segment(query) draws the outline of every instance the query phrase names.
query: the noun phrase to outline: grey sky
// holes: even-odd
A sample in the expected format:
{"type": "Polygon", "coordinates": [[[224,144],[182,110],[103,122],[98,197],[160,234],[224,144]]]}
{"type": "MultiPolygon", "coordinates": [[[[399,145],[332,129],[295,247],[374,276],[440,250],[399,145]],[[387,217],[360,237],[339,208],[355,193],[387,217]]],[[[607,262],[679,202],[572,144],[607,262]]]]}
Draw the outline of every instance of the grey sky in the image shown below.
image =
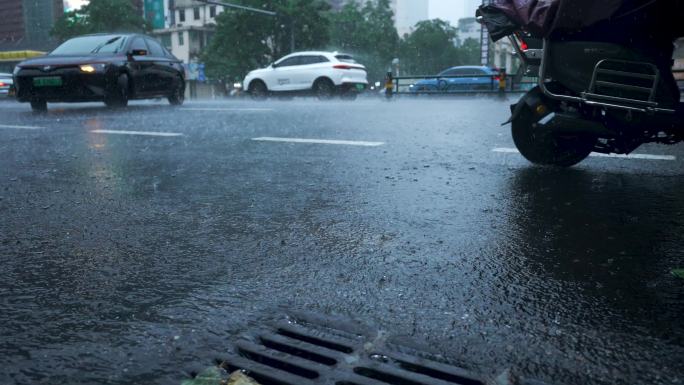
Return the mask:
{"type": "Polygon", "coordinates": [[[430,18],[438,18],[450,21],[452,25],[456,26],[459,18],[474,16],[475,10],[478,5],[481,4],[481,0],[430,0],[430,5],[429,14],[430,18]]]}

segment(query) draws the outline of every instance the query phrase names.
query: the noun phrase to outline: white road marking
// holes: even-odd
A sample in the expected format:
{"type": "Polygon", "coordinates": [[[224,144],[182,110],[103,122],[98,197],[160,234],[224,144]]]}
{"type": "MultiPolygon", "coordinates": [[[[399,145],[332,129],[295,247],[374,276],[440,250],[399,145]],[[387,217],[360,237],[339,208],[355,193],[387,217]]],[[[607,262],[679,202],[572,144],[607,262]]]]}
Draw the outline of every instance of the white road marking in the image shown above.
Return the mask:
{"type": "MultiPolygon", "coordinates": [[[[677,159],[676,156],[668,155],[637,154],[631,154],[627,155],[621,154],[610,154],[596,153],[594,152],[589,155],[592,157],[601,157],[614,158],[633,159],[656,160],[662,160],[673,161],[677,159]]],[[[499,153],[519,153],[518,149],[512,148],[495,148],[491,151],[499,153]]]]}
{"type": "Polygon", "coordinates": [[[345,140],[336,140],[314,139],[293,138],[271,137],[260,137],[256,138],[252,138],[253,141],[263,141],[280,142],[299,143],[322,144],[330,144],[345,145],[362,146],[373,147],[380,146],[384,144],[384,142],[353,141],[345,140]]]}
{"type": "Polygon", "coordinates": [[[132,135],[154,136],[169,137],[184,136],[180,133],[164,132],[157,132],[137,131],[115,130],[93,130],[89,132],[96,133],[109,134],[132,135]]]}
{"type": "Polygon", "coordinates": [[[274,110],[270,108],[214,108],[206,107],[208,108],[201,107],[203,108],[197,107],[190,107],[186,108],[181,108],[181,110],[190,111],[215,111],[238,112],[269,112],[274,110]]]}
{"type": "Polygon", "coordinates": [[[31,126],[13,125],[8,125],[0,124],[0,128],[17,129],[26,129],[30,130],[43,129],[44,127],[35,126],[31,126]]]}
{"type": "Polygon", "coordinates": [[[492,149],[493,152],[502,153],[519,153],[519,151],[517,149],[513,148],[496,148],[492,149]]]}
{"type": "Polygon", "coordinates": [[[633,159],[658,160],[664,160],[673,161],[677,159],[676,156],[668,155],[663,155],[641,154],[627,154],[629,155],[621,154],[611,154],[597,153],[593,153],[589,156],[598,157],[620,158],[633,159]]]}

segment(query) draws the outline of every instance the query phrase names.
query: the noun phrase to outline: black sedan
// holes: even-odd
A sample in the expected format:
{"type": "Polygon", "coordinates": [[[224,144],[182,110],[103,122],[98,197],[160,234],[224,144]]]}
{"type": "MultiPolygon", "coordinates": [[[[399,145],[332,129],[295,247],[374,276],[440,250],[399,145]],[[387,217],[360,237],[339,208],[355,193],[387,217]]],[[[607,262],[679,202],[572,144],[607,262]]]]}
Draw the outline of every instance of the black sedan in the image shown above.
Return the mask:
{"type": "Polygon", "coordinates": [[[138,99],[166,97],[173,106],[183,104],[185,88],[184,70],[180,61],[171,54],[156,40],[147,36],[136,34],[97,34],[77,37],[70,39],[45,56],[34,58],[21,62],[14,70],[14,81],[17,99],[22,102],[30,102],[33,111],[46,111],[48,102],[72,102],[103,101],[108,107],[125,107],[130,99],[138,99]]]}

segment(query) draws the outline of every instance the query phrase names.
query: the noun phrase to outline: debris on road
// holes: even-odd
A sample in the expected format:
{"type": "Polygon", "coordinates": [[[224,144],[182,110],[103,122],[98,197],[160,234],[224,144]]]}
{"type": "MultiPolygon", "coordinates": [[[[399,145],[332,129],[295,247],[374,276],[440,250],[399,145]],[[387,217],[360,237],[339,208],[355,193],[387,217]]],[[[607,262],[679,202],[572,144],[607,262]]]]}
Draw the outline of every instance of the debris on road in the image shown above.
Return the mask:
{"type": "Polygon", "coordinates": [[[228,381],[227,385],[261,385],[258,383],[253,379],[246,375],[240,371],[236,371],[231,374],[231,375],[228,380],[228,381]]]}
{"type": "Polygon", "coordinates": [[[253,379],[238,370],[229,375],[226,370],[216,366],[207,368],[201,372],[194,378],[190,380],[186,380],[181,383],[181,385],[261,385],[253,379]]]}

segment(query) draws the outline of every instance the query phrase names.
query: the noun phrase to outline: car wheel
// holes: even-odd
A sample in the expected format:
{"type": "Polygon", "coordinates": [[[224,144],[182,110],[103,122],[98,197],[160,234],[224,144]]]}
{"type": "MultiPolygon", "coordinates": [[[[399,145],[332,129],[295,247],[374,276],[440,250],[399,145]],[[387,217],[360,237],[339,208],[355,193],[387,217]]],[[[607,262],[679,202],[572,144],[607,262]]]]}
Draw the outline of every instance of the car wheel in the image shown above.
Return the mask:
{"type": "Polygon", "coordinates": [[[184,103],[185,91],[185,87],[183,79],[181,79],[183,78],[179,79],[179,84],[174,91],[168,98],[169,103],[174,106],[179,106],[183,104],[184,103]]]}
{"type": "Polygon", "coordinates": [[[266,86],[263,82],[259,80],[255,80],[250,84],[249,91],[250,95],[253,100],[266,100],[268,96],[268,90],[266,86]]]}
{"type": "Polygon", "coordinates": [[[31,109],[35,112],[46,112],[47,110],[47,102],[44,100],[36,99],[38,100],[32,100],[30,101],[31,109]]]}
{"type": "Polygon", "coordinates": [[[330,80],[326,79],[320,79],[315,82],[313,86],[313,90],[316,96],[320,100],[328,100],[333,99],[335,92],[334,84],[330,80]]]}
{"type": "Polygon", "coordinates": [[[512,138],[521,155],[531,162],[536,164],[563,167],[570,167],[580,162],[589,156],[598,140],[594,135],[578,134],[569,135],[554,133],[547,130],[539,129],[538,122],[544,117],[537,114],[530,107],[525,106],[512,122],[512,138]]]}
{"type": "Polygon", "coordinates": [[[109,107],[115,108],[126,107],[128,103],[128,92],[129,88],[128,84],[128,76],[125,74],[121,74],[117,79],[116,83],[109,91],[105,96],[104,103],[109,107]]]}

